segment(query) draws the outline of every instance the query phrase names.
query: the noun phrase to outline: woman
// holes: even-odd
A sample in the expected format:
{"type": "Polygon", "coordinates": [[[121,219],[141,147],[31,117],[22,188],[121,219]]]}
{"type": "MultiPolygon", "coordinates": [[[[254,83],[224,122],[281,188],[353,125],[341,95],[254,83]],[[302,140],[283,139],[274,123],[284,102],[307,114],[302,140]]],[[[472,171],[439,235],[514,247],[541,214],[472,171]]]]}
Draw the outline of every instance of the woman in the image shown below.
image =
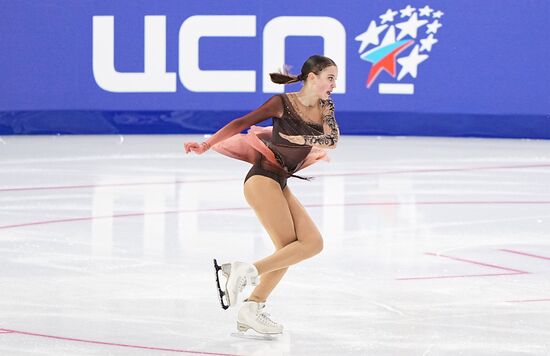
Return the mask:
{"type": "Polygon", "coordinates": [[[234,262],[219,266],[215,263],[219,288],[218,270],[222,270],[227,279],[224,293],[220,290],[223,308],[236,305],[238,295],[246,285],[257,286],[238,311],[237,326],[241,332],[251,328],[262,334],[280,334],[283,330],[282,325],[274,322],[264,310],[265,302],[290,266],[319,253],[323,247],[322,236],[307,212],[288,187],[287,180],[290,176],[306,179],[293,174],[321,159],[328,159],[323,148],[335,148],[339,137],[339,129],[334,117],[334,105],[329,96],[335,87],[338,74],[336,64],[329,58],[314,54],[303,64],[300,75],[294,76],[284,73],[270,73],[272,81],[279,84],[286,84],[301,81],[305,82],[299,92],[275,95],[256,110],[229,123],[204,142],[185,142],[185,151],[202,154],[211,147],[218,152],[253,164],[245,179],[244,188],[245,198],[268,233],[276,249],[274,253],[254,263],[234,262]],[[273,127],[264,128],[252,126],[269,118],[273,118],[273,127]],[[239,133],[250,126],[249,132],[245,135],[239,133]],[[228,300],[228,305],[224,305],[224,295],[228,300]]]}

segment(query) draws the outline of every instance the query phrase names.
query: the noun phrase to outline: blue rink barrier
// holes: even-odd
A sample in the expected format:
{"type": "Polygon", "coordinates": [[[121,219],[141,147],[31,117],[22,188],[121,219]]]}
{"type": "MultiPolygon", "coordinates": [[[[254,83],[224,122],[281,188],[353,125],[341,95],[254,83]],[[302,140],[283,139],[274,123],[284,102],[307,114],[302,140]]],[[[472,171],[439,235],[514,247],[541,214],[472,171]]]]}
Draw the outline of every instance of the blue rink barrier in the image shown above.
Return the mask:
{"type": "MultiPolygon", "coordinates": [[[[333,94],[342,134],[499,137],[550,139],[550,41],[546,38],[550,32],[550,2],[546,0],[429,0],[319,1],[313,8],[307,0],[256,1],[234,0],[213,3],[201,0],[116,0],[75,1],[69,0],[0,0],[0,134],[95,134],[212,133],[231,120],[259,106],[271,96],[286,89],[269,81],[268,74],[288,64],[296,74],[304,60],[312,53],[326,54],[337,62],[339,69],[338,87],[333,94]]],[[[299,90],[299,85],[289,85],[287,91],[299,90]]]]}
{"type": "MultiPolygon", "coordinates": [[[[85,134],[194,134],[213,133],[234,118],[241,116],[247,112],[224,112],[202,111],[174,112],[133,112],[85,111],[45,111],[43,112],[22,112],[0,113],[0,135],[85,134]]],[[[348,112],[338,112],[337,116],[341,133],[351,135],[429,136],[464,137],[550,139],[549,117],[542,117],[510,115],[487,115],[408,113],[371,112],[366,113],[348,112]]],[[[267,120],[259,126],[271,125],[271,120],[267,120]]]]}

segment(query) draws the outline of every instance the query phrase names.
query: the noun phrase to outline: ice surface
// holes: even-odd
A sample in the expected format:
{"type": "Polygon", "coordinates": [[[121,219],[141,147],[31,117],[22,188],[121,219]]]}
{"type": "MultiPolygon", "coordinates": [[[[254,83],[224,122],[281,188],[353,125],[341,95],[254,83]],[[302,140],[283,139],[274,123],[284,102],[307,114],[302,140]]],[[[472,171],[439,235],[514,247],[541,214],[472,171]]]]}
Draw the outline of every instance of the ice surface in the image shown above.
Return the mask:
{"type": "Polygon", "coordinates": [[[330,151],[332,162],[315,164],[304,173],[318,177],[311,182],[291,179],[288,184],[324,233],[325,249],[319,256],[292,267],[267,303],[274,319],[284,324],[285,334],[274,341],[234,338],[236,310],[222,311],[216,294],[212,259],[253,261],[273,252],[272,244],[243,197],[242,182],[249,165],[212,152],[199,156],[183,154],[183,141],[199,136],[12,136],[0,139],[0,355],[170,355],[175,354],[250,355],[550,355],[550,141],[478,139],[342,137],[338,149],[330,151]]]}

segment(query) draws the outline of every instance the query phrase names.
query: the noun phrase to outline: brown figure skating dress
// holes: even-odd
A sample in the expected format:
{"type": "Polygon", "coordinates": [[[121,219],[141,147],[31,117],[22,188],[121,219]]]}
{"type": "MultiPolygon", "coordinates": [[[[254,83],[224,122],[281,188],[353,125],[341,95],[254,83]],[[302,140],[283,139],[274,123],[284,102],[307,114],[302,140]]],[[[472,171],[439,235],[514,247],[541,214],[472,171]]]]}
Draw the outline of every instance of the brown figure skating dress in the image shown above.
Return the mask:
{"type": "Polygon", "coordinates": [[[283,190],[289,177],[305,178],[295,175],[295,173],[320,160],[329,160],[325,148],[334,148],[339,138],[339,130],[334,115],[334,105],[331,99],[321,100],[317,106],[308,107],[300,103],[296,93],[274,95],[258,109],[241,118],[251,127],[247,134],[238,134],[216,144],[212,148],[216,151],[227,156],[249,162],[253,164],[244,181],[255,175],[261,175],[277,181],[283,190]],[[293,143],[282,137],[280,133],[290,136],[302,136],[304,144],[293,143]],[[273,119],[273,126],[267,127],[253,126],[269,118],[273,119]]]}

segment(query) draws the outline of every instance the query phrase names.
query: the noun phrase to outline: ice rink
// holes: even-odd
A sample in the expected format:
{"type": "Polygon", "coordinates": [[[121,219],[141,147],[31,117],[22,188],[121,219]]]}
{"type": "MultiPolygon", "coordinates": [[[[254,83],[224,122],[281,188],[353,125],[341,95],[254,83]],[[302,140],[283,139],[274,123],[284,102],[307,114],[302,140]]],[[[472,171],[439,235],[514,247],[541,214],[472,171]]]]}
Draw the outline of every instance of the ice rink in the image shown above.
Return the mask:
{"type": "Polygon", "coordinates": [[[311,183],[291,178],[288,185],[317,222],[326,242],[323,253],[291,268],[267,304],[272,317],[285,326],[285,334],[274,340],[243,339],[229,335],[235,331],[236,310],[222,311],[215,289],[212,259],[254,261],[272,252],[271,242],[242,196],[242,182],[250,165],[210,152],[202,156],[183,154],[183,142],[200,136],[0,136],[0,355],[269,355],[506,355],[550,355],[550,141],[487,139],[342,137],[330,163],[321,162],[300,173],[317,177],[311,183]]]}

